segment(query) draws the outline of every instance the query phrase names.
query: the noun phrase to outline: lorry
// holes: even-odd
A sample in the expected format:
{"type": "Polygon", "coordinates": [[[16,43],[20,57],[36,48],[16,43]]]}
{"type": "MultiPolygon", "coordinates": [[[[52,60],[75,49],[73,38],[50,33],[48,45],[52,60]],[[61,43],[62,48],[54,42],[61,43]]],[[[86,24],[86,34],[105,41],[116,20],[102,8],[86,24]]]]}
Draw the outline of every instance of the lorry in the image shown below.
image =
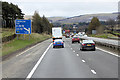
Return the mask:
{"type": "Polygon", "coordinates": [[[65,36],[66,38],[70,38],[70,30],[65,30],[65,36]]]}
{"type": "Polygon", "coordinates": [[[60,27],[53,27],[52,30],[52,35],[53,43],[55,39],[62,39],[62,28],[60,27]]]}

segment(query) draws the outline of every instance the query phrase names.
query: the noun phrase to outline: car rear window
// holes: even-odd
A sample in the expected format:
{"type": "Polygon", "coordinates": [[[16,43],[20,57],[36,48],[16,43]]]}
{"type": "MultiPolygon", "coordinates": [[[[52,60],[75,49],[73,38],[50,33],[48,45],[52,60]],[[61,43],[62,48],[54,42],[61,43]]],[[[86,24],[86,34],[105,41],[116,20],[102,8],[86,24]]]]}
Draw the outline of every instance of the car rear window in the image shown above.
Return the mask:
{"type": "Polygon", "coordinates": [[[64,42],[61,40],[56,40],[53,42],[64,42]]]}
{"type": "Polygon", "coordinates": [[[94,43],[93,40],[83,40],[83,43],[94,43]]]}

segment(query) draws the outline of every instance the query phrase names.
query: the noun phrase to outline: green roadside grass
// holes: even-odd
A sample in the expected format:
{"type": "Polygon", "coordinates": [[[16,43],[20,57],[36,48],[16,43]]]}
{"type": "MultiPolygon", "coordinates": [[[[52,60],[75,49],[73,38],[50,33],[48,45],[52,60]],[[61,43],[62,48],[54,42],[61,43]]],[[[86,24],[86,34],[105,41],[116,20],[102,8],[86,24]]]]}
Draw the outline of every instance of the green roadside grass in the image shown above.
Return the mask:
{"type": "Polygon", "coordinates": [[[2,32],[2,37],[5,37],[10,36],[14,34],[15,34],[15,33],[14,29],[8,29],[10,28],[6,29],[8,28],[4,28],[0,29],[2,32]]]}
{"type": "Polygon", "coordinates": [[[118,37],[111,34],[99,34],[95,35],[93,34],[88,36],[93,37],[104,38],[108,39],[109,38],[118,38],[118,37]]]}
{"type": "Polygon", "coordinates": [[[114,34],[119,35],[120,35],[120,33],[113,32],[114,34]]]}
{"type": "Polygon", "coordinates": [[[5,31],[7,32],[2,32],[2,37],[5,37],[10,36],[14,34],[14,32],[13,32],[5,31]]]}
{"type": "Polygon", "coordinates": [[[19,36],[19,40],[18,41],[16,37],[14,40],[13,40],[9,42],[5,43],[2,44],[2,55],[0,55],[0,56],[4,56],[13,52],[20,49],[25,48],[25,47],[38,42],[42,41],[51,37],[51,35],[42,34],[32,33],[30,36],[30,41],[29,39],[29,35],[27,35],[25,36],[25,40],[23,40],[23,36],[21,36],[23,35],[19,36]]]}

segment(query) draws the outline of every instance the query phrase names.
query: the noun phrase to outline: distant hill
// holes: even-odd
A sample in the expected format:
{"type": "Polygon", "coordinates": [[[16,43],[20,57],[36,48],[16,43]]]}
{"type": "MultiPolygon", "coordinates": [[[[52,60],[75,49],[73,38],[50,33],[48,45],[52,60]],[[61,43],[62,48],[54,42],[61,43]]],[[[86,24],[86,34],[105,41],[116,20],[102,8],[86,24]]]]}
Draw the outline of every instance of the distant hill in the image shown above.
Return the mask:
{"type": "MultiPolygon", "coordinates": [[[[59,20],[65,19],[65,17],[47,17],[49,21],[53,23],[59,20]]],[[[25,14],[24,19],[31,19],[32,21],[32,16],[34,15],[26,15],[25,14]]]]}
{"type": "Polygon", "coordinates": [[[53,23],[57,21],[65,19],[65,17],[48,17],[48,20],[52,22],[53,23]]]}
{"type": "Polygon", "coordinates": [[[90,14],[77,16],[72,17],[68,18],[61,19],[53,22],[56,23],[72,23],[85,22],[90,22],[93,17],[98,17],[100,21],[106,21],[110,19],[112,19],[116,20],[116,19],[118,15],[118,13],[103,13],[99,14],[90,14]]]}
{"type": "MultiPolygon", "coordinates": [[[[65,17],[48,17],[48,20],[53,23],[63,23],[61,24],[66,23],[72,23],[85,22],[90,22],[93,17],[98,17],[100,21],[106,21],[110,19],[112,19],[116,20],[117,16],[118,16],[118,12],[114,13],[108,13],[94,14],[89,14],[76,16],[67,18],[65,17]]],[[[32,19],[32,15],[25,15],[25,17],[23,18],[28,19],[32,19]]],[[[120,14],[120,13],[119,12],[119,14],[120,14]]]]}

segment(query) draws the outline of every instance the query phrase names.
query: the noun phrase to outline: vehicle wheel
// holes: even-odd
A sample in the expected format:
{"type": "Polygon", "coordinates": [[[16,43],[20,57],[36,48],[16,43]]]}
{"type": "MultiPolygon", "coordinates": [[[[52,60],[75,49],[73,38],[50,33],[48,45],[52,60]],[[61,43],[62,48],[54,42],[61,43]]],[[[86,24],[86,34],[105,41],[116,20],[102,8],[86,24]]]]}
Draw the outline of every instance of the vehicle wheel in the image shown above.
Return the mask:
{"type": "Polygon", "coordinates": [[[95,48],[92,50],[95,51],[97,49],[95,48]]]}
{"type": "Polygon", "coordinates": [[[82,51],[85,51],[85,49],[82,49],[82,51]]]}
{"type": "Polygon", "coordinates": [[[83,49],[80,50],[83,51],[83,49]]]}
{"type": "Polygon", "coordinates": [[[55,48],[55,46],[52,47],[55,48]]]}
{"type": "Polygon", "coordinates": [[[64,48],[64,46],[61,47],[64,48]]]}
{"type": "Polygon", "coordinates": [[[85,51],[85,49],[83,48],[81,48],[81,51],[85,51]]]}
{"type": "Polygon", "coordinates": [[[72,43],[74,43],[73,41],[72,43]]]}
{"type": "Polygon", "coordinates": [[[80,43],[79,40],[78,43],[80,43]]]}
{"type": "Polygon", "coordinates": [[[80,48],[81,51],[84,51],[82,50],[84,49],[80,48]]]}
{"type": "Polygon", "coordinates": [[[80,49],[78,50],[81,50],[81,46],[80,49]]]}

